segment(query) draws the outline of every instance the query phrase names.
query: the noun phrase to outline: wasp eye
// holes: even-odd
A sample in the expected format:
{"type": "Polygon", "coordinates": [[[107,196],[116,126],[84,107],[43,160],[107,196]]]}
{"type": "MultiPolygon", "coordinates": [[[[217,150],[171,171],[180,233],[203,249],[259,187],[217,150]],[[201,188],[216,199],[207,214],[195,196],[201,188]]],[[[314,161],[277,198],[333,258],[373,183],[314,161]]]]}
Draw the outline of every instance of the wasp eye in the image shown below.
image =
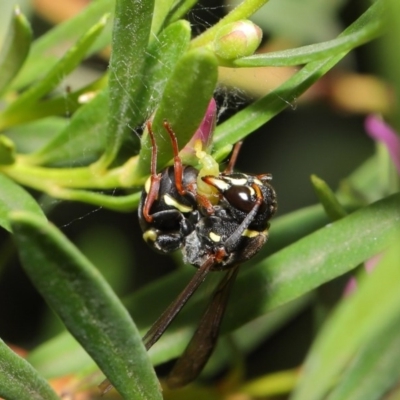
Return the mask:
{"type": "Polygon", "coordinates": [[[254,206],[255,201],[254,196],[254,192],[252,188],[245,186],[232,186],[227,190],[225,191],[223,195],[230,204],[234,207],[240,210],[245,212],[249,212],[254,206]]]}

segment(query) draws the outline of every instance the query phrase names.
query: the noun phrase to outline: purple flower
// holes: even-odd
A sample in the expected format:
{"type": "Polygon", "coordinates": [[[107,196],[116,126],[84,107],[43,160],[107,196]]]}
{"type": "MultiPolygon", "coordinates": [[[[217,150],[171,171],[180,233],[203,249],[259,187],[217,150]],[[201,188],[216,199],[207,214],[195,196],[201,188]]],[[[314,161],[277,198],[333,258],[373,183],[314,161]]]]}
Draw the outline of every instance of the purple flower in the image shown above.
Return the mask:
{"type": "Polygon", "coordinates": [[[365,128],[369,136],[375,140],[383,143],[387,148],[391,158],[400,176],[400,137],[389,125],[385,123],[382,119],[375,115],[369,115],[365,121],[365,128]]]}

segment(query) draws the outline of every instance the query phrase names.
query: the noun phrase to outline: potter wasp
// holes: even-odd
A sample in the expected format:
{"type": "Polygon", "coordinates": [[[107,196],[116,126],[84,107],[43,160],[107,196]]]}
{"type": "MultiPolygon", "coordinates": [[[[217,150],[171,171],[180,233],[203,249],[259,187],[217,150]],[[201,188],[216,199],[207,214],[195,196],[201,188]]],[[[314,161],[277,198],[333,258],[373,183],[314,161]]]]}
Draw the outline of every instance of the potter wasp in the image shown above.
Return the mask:
{"type": "Polygon", "coordinates": [[[227,167],[223,173],[209,167],[217,163],[199,148],[196,154],[202,166],[199,170],[191,166],[183,165],[180,157],[176,135],[168,122],[164,120],[164,127],[169,134],[174,156],[174,164],[157,174],[157,146],[151,123],[146,123],[152,146],[151,165],[151,174],[145,186],[139,207],[139,220],[145,241],[157,251],[165,254],[180,249],[183,255],[184,262],[197,267],[197,271],[184,289],[153,325],[143,338],[146,348],[150,349],[157,341],[206,277],[210,271],[226,271],[224,276],[217,287],[201,319],[198,327],[186,349],[174,366],[167,380],[167,385],[173,388],[183,386],[195,379],[204,367],[212,352],[217,340],[219,329],[227,303],[230,291],[238,272],[239,265],[254,256],[267,241],[268,235],[269,221],[276,211],[277,207],[276,194],[270,183],[272,178],[270,174],[250,175],[233,171],[240,145],[236,146],[227,167]]]}

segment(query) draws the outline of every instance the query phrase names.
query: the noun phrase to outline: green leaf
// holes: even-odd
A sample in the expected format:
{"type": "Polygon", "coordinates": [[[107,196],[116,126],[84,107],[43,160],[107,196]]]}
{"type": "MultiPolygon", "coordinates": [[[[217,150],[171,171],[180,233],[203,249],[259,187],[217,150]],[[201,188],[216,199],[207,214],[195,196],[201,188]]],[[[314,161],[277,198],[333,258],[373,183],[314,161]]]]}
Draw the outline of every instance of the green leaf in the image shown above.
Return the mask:
{"type": "Polygon", "coordinates": [[[49,385],[30,364],[15,353],[0,339],[0,396],[6,400],[59,400],[59,396],[55,393],[49,385]]]}
{"type": "Polygon", "coordinates": [[[291,320],[309,305],[314,296],[311,294],[299,298],[284,305],[268,313],[245,324],[219,340],[213,355],[202,372],[202,376],[213,376],[224,367],[231,366],[239,351],[241,355],[245,355],[254,351],[274,334],[276,333],[291,320]]]}
{"type": "Polygon", "coordinates": [[[113,51],[111,56],[110,65],[109,96],[110,94],[106,151],[100,165],[106,167],[113,162],[124,140],[132,134],[132,128],[142,122],[143,117],[136,109],[142,109],[143,104],[137,93],[143,84],[143,75],[146,56],[146,51],[149,41],[154,5],[154,0],[121,0],[116,3],[115,17],[116,21],[114,25],[112,43],[113,51]]]}
{"type": "Polygon", "coordinates": [[[42,210],[38,204],[29,193],[25,191],[22,187],[15,183],[4,175],[0,173],[0,226],[10,231],[9,213],[12,211],[28,211],[35,214],[39,219],[40,217],[44,222],[46,219],[42,210]]]}
{"type": "Polygon", "coordinates": [[[0,135],[0,165],[4,165],[11,164],[15,162],[15,146],[13,142],[7,137],[3,135],[0,135]]]}
{"type": "MultiPolygon", "coordinates": [[[[91,29],[105,14],[112,13],[115,5],[115,0],[97,0],[90,3],[78,14],[72,18],[56,26],[34,42],[30,51],[28,58],[16,80],[12,84],[12,89],[19,90],[27,86],[42,76],[46,76],[67,50],[74,43],[91,29]]],[[[107,25],[102,33],[88,51],[86,55],[89,56],[99,51],[111,43],[111,33],[112,19],[109,18],[107,25]]]]}
{"type": "MultiPolygon", "coordinates": [[[[19,152],[24,154],[33,152],[37,151],[52,139],[58,131],[62,130],[70,121],[61,117],[49,117],[11,128],[7,131],[7,135],[14,143],[19,152]]],[[[19,154],[20,158],[21,154],[19,154]]]]}
{"type": "Polygon", "coordinates": [[[148,49],[144,67],[145,79],[145,83],[142,88],[142,92],[139,96],[143,99],[142,108],[138,111],[142,116],[147,115],[155,109],[159,103],[169,79],[173,72],[178,61],[186,51],[190,42],[191,33],[190,24],[186,21],[178,21],[172,24],[163,31],[156,40],[152,42],[148,49]]]}
{"type": "MultiPolygon", "coordinates": [[[[74,165],[78,162],[86,162],[97,158],[105,148],[106,144],[106,129],[108,97],[108,91],[105,89],[97,93],[94,99],[80,108],[78,110],[63,129],[40,149],[26,156],[25,161],[30,164],[37,164],[41,165],[58,163],[74,165]]],[[[64,110],[65,108],[65,98],[64,100],[64,110]]]]}
{"type": "Polygon", "coordinates": [[[112,383],[125,399],[161,399],[157,378],[149,361],[139,334],[127,312],[109,286],[98,272],[82,254],[54,227],[44,223],[32,214],[20,212],[12,215],[12,227],[21,260],[25,270],[38,290],[61,319],[69,330],[96,362],[112,383]]]}
{"type": "MultiPolygon", "coordinates": [[[[92,99],[100,89],[104,88],[107,82],[107,76],[105,75],[88,85],[74,92],[65,92],[58,96],[43,100],[37,102],[18,110],[18,124],[24,124],[33,121],[43,119],[50,116],[57,116],[66,117],[73,113],[85,104],[86,99],[92,99]]],[[[104,114],[104,109],[102,109],[102,113],[104,114]]]]}
{"type": "MultiPolygon", "coordinates": [[[[217,61],[213,53],[205,49],[196,49],[186,53],[179,61],[165,88],[162,98],[159,104],[152,123],[154,133],[156,137],[158,149],[158,157],[157,161],[159,167],[165,166],[173,157],[171,142],[168,135],[163,126],[163,121],[167,120],[175,131],[181,148],[189,141],[202,121],[217,82],[217,61]]],[[[150,141],[148,135],[144,135],[135,177],[140,183],[149,173],[150,168],[151,150],[150,141]]]]}
{"type": "Polygon", "coordinates": [[[95,363],[69,332],[65,331],[38,347],[28,354],[27,360],[31,363],[38,372],[47,379],[50,379],[78,373],[81,371],[93,370],[97,367],[95,363]]]}
{"type": "MultiPolygon", "coordinates": [[[[155,0],[154,5],[154,13],[153,17],[151,30],[153,35],[156,35],[162,28],[164,26],[165,20],[175,2],[175,0],[155,0]]],[[[153,41],[156,38],[154,37],[153,41]]]]}
{"type": "Polygon", "coordinates": [[[341,371],[352,359],[358,350],[370,344],[374,346],[391,330],[398,330],[400,319],[398,311],[400,306],[400,292],[397,287],[400,279],[400,270],[399,266],[400,254],[400,248],[398,244],[400,240],[400,232],[390,238],[386,238],[386,245],[393,243],[391,247],[387,249],[380,263],[352,296],[341,302],[318,336],[308,356],[302,371],[302,375],[292,398],[295,400],[300,399],[315,400],[325,398],[327,392],[332,388],[332,384],[338,381],[341,371]]]}
{"type": "Polygon", "coordinates": [[[382,11],[372,15],[371,20],[364,26],[360,26],[360,29],[353,33],[345,36],[341,36],[335,39],[328,41],[298,48],[255,55],[239,59],[232,62],[233,66],[238,67],[293,66],[321,60],[343,52],[347,53],[353,49],[370,41],[382,35],[385,27],[385,20],[382,11]]]}
{"type": "MultiPolygon", "coordinates": [[[[388,82],[395,98],[399,98],[400,90],[400,78],[398,72],[400,68],[400,62],[396,55],[398,40],[400,33],[400,3],[396,0],[386,0],[386,4],[388,9],[386,21],[387,30],[387,34],[383,36],[380,46],[376,48],[376,57],[380,62],[380,76],[387,82],[388,82]]],[[[393,128],[398,132],[400,132],[400,118],[399,105],[396,103],[393,110],[390,123],[393,128]]]]}
{"type": "MultiPolygon", "coordinates": [[[[271,92],[236,114],[228,120],[217,127],[215,132],[214,149],[215,152],[229,144],[236,143],[258,128],[284,109],[288,106],[295,105],[298,97],[335,65],[348,53],[342,52],[333,55],[321,61],[317,61],[309,63],[275,90],[271,92]]],[[[354,34],[361,30],[372,21],[381,16],[384,11],[384,1],[378,0],[359,18],[338,36],[343,37],[354,34]]]]}
{"type": "Polygon", "coordinates": [[[311,181],[315,191],[329,218],[333,221],[337,220],[345,216],[346,212],[343,207],[339,202],[335,195],[326,182],[319,178],[315,175],[311,175],[311,181]]]}
{"type": "Polygon", "coordinates": [[[67,75],[75,69],[86,55],[88,50],[103,29],[106,23],[106,18],[104,17],[95,25],[58,61],[45,77],[31,87],[14,101],[0,116],[0,126],[4,128],[11,125],[20,123],[26,121],[21,121],[18,113],[37,101],[56,87],[62,80],[67,75]]]}
{"type": "Polygon", "coordinates": [[[165,24],[172,23],[185,16],[197,2],[197,0],[182,0],[175,2],[175,3],[168,16],[167,17],[165,24]]]}
{"type": "Polygon", "coordinates": [[[32,32],[29,23],[19,9],[20,8],[15,8],[11,24],[6,35],[6,42],[1,49],[0,60],[0,94],[4,91],[17,74],[22,66],[28,54],[30,48],[32,37],[32,32]]]}
{"type": "Polygon", "coordinates": [[[384,332],[380,333],[378,339],[370,341],[358,351],[341,378],[338,384],[334,386],[327,400],[372,400],[385,398],[385,394],[397,384],[400,374],[400,363],[398,362],[400,355],[400,348],[399,323],[398,317],[394,315],[394,323],[390,325],[384,332]]]}

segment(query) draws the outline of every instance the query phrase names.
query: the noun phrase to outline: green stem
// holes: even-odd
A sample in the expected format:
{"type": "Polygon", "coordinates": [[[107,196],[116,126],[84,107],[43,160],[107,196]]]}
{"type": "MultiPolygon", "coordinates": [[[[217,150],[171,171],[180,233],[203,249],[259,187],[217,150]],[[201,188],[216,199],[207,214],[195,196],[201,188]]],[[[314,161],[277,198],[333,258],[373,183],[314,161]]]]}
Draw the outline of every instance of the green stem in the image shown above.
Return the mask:
{"type": "Polygon", "coordinates": [[[120,196],[113,196],[113,194],[105,194],[81,190],[74,190],[59,188],[55,188],[52,193],[52,196],[61,199],[71,201],[77,201],[121,212],[122,211],[129,212],[137,208],[140,200],[141,192],[136,192],[132,194],[120,196]]]}
{"type": "Polygon", "coordinates": [[[108,189],[121,188],[129,188],[138,184],[132,181],[132,172],[137,163],[137,157],[133,157],[120,167],[109,170],[106,170],[102,173],[93,165],[87,167],[73,168],[48,168],[26,165],[18,162],[10,166],[1,166],[0,171],[21,184],[44,192],[52,195],[62,188],[108,189]]]}

